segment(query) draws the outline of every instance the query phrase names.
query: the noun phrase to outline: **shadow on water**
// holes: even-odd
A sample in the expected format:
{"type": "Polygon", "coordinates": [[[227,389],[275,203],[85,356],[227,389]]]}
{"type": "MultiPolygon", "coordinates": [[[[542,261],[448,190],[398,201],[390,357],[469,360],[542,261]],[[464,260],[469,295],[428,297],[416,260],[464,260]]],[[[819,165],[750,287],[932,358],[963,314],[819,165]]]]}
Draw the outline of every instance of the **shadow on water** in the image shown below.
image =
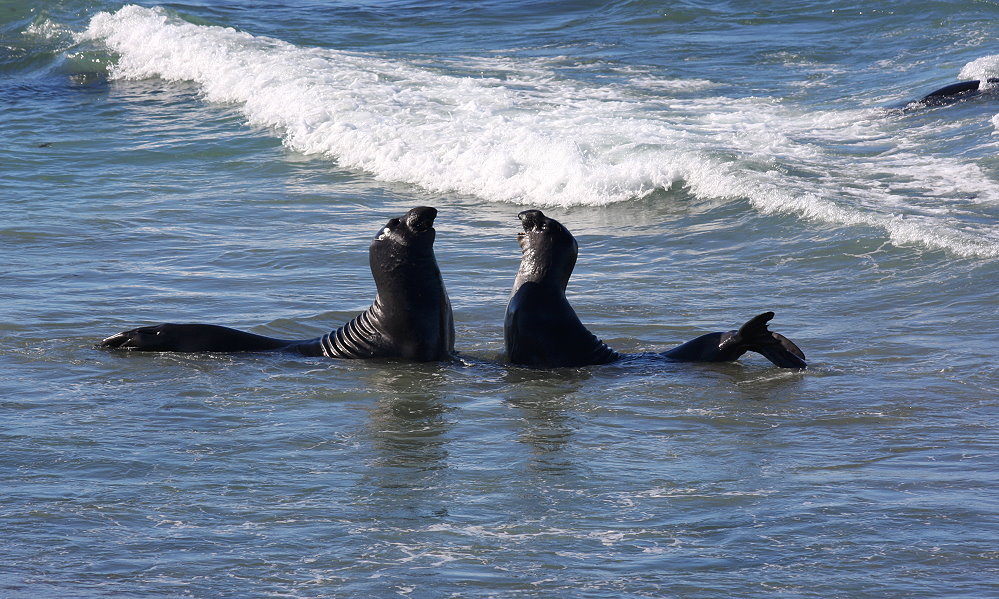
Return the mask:
{"type": "Polygon", "coordinates": [[[509,405],[517,409],[521,416],[521,426],[516,437],[517,441],[529,447],[531,452],[527,467],[531,473],[560,475],[573,472],[577,466],[571,455],[571,442],[577,428],[577,411],[580,407],[576,400],[577,394],[592,377],[591,373],[584,369],[538,370],[510,367],[501,380],[507,385],[504,401],[509,405]]]}
{"type": "Polygon", "coordinates": [[[432,369],[407,369],[403,371],[389,371],[372,382],[373,388],[382,394],[370,415],[373,440],[380,455],[376,460],[378,466],[411,468],[418,472],[447,468],[444,436],[448,429],[448,422],[445,416],[449,409],[444,403],[440,389],[443,381],[443,367],[435,365],[432,369]]]}
{"type": "Polygon", "coordinates": [[[377,520],[389,515],[405,518],[443,517],[447,515],[443,478],[448,468],[448,433],[453,426],[447,415],[451,408],[445,402],[443,387],[449,364],[415,364],[390,362],[371,370],[367,383],[379,398],[368,412],[367,436],[371,455],[355,490],[355,501],[369,507],[372,518],[377,520]]]}

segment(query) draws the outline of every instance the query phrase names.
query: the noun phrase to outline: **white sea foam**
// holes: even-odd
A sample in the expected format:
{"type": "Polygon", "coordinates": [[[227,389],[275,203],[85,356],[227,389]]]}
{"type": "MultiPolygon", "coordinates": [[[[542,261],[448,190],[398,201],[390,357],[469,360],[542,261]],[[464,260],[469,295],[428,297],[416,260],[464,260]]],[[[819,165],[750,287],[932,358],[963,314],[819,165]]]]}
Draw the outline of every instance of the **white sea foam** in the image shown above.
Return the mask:
{"type": "Polygon", "coordinates": [[[30,25],[24,31],[25,34],[32,35],[47,39],[54,39],[70,33],[69,29],[48,19],[45,19],[41,21],[30,25]]]}
{"type": "MultiPolygon", "coordinates": [[[[668,95],[672,83],[639,78],[634,85],[599,85],[561,77],[538,62],[518,66],[514,59],[483,66],[481,76],[457,76],[398,60],[318,48],[306,48],[225,28],[195,25],[169,15],[164,9],[127,6],[117,12],[96,14],[83,38],[101,40],[120,56],[111,76],[126,79],[159,78],[197,82],[208,101],[239,104],[252,124],[273,128],[287,146],[303,153],[324,155],[347,167],[366,170],[385,180],[407,182],[433,191],[472,194],[486,199],[544,206],[601,205],[638,198],[679,183],[698,196],[720,199],[746,198],[762,213],[791,213],[826,223],[875,227],[884,230],[895,243],[917,243],[966,255],[999,256],[999,229],[971,229],[959,219],[934,213],[932,209],[959,197],[963,203],[999,203],[999,186],[973,163],[920,154],[918,136],[892,135],[878,110],[805,112],[767,98],[678,98],[668,95]]],[[[696,79],[690,88],[708,89],[708,83],[696,79]]]]}
{"type": "Polygon", "coordinates": [[[966,64],[961,70],[957,79],[968,80],[972,80],[977,79],[984,82],[984,87],[990,87],[995,84],[989,84],[987,79],[999,77],[999,55],[988,55],[977,59],[966,64]]]}

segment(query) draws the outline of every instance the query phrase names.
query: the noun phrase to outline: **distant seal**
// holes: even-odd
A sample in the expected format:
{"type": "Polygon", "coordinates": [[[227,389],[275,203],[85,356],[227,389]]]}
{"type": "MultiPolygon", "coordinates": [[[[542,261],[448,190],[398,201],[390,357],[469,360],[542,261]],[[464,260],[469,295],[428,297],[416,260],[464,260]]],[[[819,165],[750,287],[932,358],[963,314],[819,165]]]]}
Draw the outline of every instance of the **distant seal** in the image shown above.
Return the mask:
{"type": "Polygon", "coordinates": [[[436,233],[433,224],[438,211],[430,207],[415,207],[401,217],[389,220],[370,244],[369,261],[377,292],[372,305],[348,323],[324,336],[308,340],[283,340],[211,324],[163,324],[132,329],[109,337],[100,342],[101,347],[142,351],[203,352],[246,352],[283,350],[305,355],[347,359],[398,358],[421,362],[447,360],[454,354],[454,330],[452,310],[433,248],[436,233]]]}
{"type": "MultiPolygon", "coordinates": [[[[928,106],[940,106],[949,104],[981,95],[992,89],[990,88],[982,89],[981,80],[970,80],[956,83],[940,88],[924,96],[913,104],[928,106]]],[[[993,85],[999,83],[999,78],[989,78],[986,80],[989,85],[993,85]]]]}
{"type": "MultiPolygon", "coordinates": [[[[546,216],[540,210],[527,210],[518,214],[524,229],[517,235],[523,254],[505,316],[504,333],[507,358],[511,363],[540,368],[575,367],[613,362],[625,357],[611,348],[590,332],[582,323],[565,297],[565,290],[578,256],[578,244],[570,232],[559,222],[546,216]]],[[[705,334],[668,351],[652,355],[674,361],[722,362],[735,360],[748,351],[760,353],[776,365],[785,368],[806,368],[805,356],[795,344],[781,335],[768,330],[767,324],[774,316],[774,312],[766,312],[751,319],[738,330],[705,334]]]]}

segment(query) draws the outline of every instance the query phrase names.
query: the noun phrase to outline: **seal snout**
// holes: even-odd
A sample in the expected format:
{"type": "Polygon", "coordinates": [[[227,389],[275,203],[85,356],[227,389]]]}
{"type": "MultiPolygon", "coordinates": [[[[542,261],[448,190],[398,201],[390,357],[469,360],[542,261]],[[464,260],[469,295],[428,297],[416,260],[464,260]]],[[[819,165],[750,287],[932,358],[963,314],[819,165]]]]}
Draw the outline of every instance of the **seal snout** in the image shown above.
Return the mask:
{"type": "Polygon", "coordinates": [[[415,232],[420,233],[432,229],[436,217],[438,212],[435,208],[431,207],[420,206],[412,209],[405,215],[404,219],[408,227],[415,232]]]}
{"type": "Polygon", "coordinates": [[[547,219],[547,217],[539,210],[526,210],[519,213],[518,216],[522,223],[525,231],[536,230],[541,229],[547,219]]]}

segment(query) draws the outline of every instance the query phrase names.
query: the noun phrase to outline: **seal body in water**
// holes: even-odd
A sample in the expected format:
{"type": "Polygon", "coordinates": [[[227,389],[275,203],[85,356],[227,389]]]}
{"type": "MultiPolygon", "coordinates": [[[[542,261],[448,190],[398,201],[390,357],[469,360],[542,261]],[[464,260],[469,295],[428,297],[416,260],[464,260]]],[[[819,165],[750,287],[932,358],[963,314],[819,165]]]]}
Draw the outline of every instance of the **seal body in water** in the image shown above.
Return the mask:
{"type": "MultiPolygon", "coordinates": [[[[574,367],[614,362],[624,357],[601,341],[584,326],[565,297],[565,290],[578,256],[578,244],[569,231],[560,223],[537,210],[528,210],[518,214],[524,230],[517,235],[523,254],[505,317],[504,332],[507,357],[511,363],[540,368],[574,367]]],[[[747,351],[757,351],[778,366],[788,368],[806,368],[805,356],[796,345],[781,335],[768,330],[766,323],[774,317],[773,312],[767,312],[751,319],[736,331],[710,333],[696,338],[668,351],[652,355],[673,361],[719,362],[736,360],[747,351]]]]}
{"type": "Polygon", "coordinates": [[[401,217],[389,220],[370,244],[369,261],[377,292],[372,305],[348,323],[324,336],[307,340],[287,340],[268,337],[217,325],[205,324],[163,324],[132,329],[106,338],[99,344],[103,347],[148,351],[198,352],[289,351],[311,356],[351,359],[376,358],[399,358],[417,361],[448,360],[454,352],[454,330],[452,310],[433,248],[436,233],[433,224],[438,211],[430,207],[415,207],[401,217]]]}
{"type": "Polygon", "coordinates": [[[933,91],[907,106],[942,106],[989,93],[995,90],[995,84],[999,84],[999,78],[986,78],[987,85],[983,87],[981,80],[975,80],[963,81],[945,86],[933,91]]]}

